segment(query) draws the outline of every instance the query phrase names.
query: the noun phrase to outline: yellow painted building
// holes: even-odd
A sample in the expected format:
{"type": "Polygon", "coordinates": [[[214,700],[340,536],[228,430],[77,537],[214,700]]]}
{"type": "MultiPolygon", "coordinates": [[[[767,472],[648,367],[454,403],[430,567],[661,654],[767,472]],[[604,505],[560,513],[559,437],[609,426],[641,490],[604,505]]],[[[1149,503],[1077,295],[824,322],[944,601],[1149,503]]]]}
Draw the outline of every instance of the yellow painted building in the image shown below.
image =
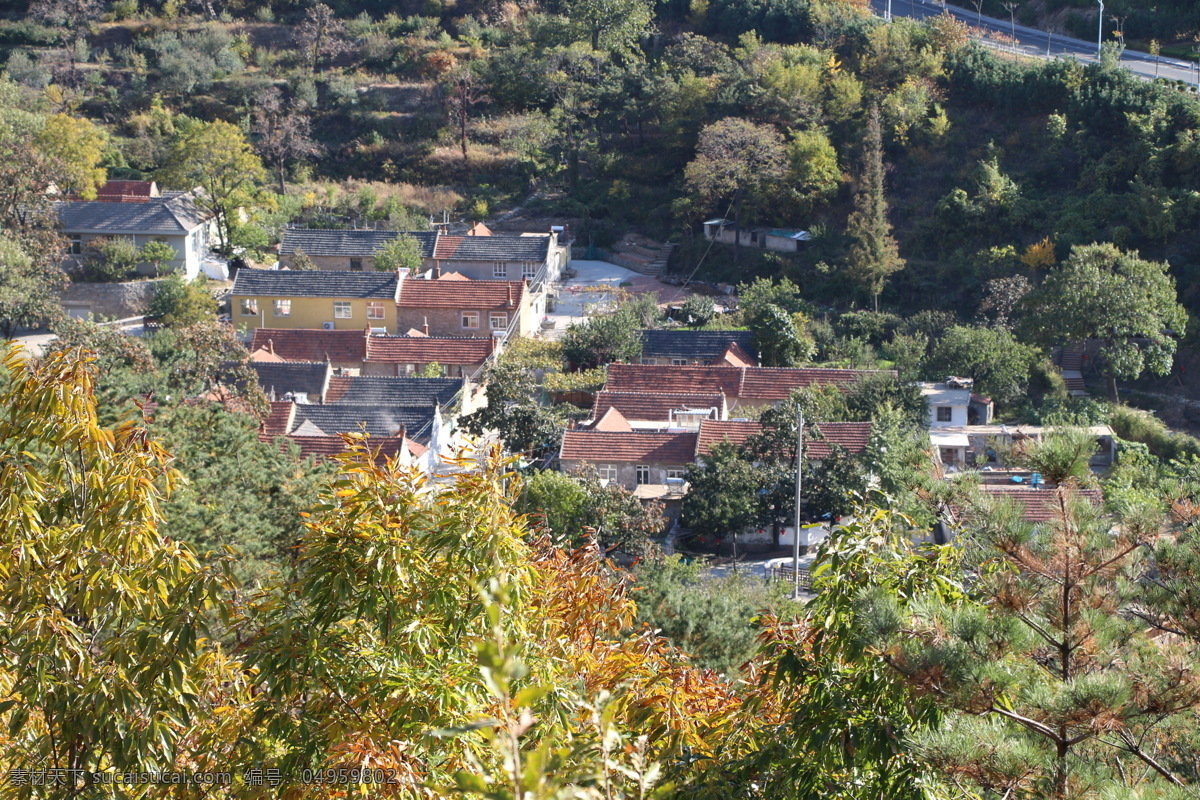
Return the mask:
{"type": "Polygon", "coordinates": [[[361,273],[343,272],[242,269],[238,272],[231,295],[231,316],[234,327],[346,330],[371,328],[384,329],[389,333],[396,333],[398,276],[391,273],[367,272],[361,273]]]}

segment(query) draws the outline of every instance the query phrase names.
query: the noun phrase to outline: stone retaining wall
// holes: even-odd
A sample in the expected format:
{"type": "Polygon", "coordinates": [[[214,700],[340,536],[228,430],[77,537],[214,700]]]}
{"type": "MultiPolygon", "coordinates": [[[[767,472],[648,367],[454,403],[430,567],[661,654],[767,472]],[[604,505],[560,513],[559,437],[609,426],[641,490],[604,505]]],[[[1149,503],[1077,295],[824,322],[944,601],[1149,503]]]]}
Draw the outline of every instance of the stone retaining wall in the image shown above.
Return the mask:
{"type": "Polygon", "coordinates": [[[148,312],[151,303],[157,292],[161,279],[119,283],[92,283],[84,282],[72,283],[59,293],[61,305],[70,317],[85,318],[91,315],[95,320],[112,319],[122,319],[143,315],[148,312]]]}

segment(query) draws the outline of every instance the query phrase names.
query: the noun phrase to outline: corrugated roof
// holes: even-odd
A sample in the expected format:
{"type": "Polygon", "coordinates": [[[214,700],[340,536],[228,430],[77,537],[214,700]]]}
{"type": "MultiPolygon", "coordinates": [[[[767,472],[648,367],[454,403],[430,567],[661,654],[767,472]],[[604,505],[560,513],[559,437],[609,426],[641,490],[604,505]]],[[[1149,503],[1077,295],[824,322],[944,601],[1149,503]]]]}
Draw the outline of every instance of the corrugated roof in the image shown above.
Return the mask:
{"type": "Polygon", "coordinates": [[[289,254],[298,249],[311,256],[371,257],[388,242],[403,233],[416,239],[421,249],[422,258],[432,257],[437,232],[427,231],[404,232],[392,231],[288,228],[283,231],[279,252],[289,254]]]}
{"type": "Polygon", "coordinates": [[[395,274],[376,272],[318,271],[240,269],[237,274],[232,292],[233,296],[270,297],[300,297],[390,300],[394,298],[398,278],[395,274]]]}
{"type": "Polygon", "coordinates": [[[398,305],[407,308],[447,308],[477,310],[511,310],[520,307],[525,289],[524,282],[517,281],[466,280],[405,280],[402,285],[398,305]]]}
{"type": "Polygon", "coordinates": [[[142,234],[186,234],[208,221],[212,215],[196,206],[191,192],[170,198],[152,198],[143,203],[127,203],[96,201],[66,201],[56,205],[57,214],[64,231],[68,233],[92,233],[112,236],[142,234]]]}
{"type": "Polygon", "coordinates": [[[364,361],[367,336],[366,330],[269,329],[263,328],[254,331],[250,347],[251,352],[262,350],[271,352],[287,361],[330,361],[340,363],[364,361]]]}
{"type": "Polygon", "coordinates": [[[652,392],[618,392],[603,390],[596,394],[593,412],[593,418],[597,419],[612,407],[619,410],[626,419],[640,421],[667,421],[670,417],[670,412],[686,408],[697,409],[714,407],[721,409],[724,403],[724,398],[720,393],[712,394],[652,392]]]}
{"type": "Polygon", "coordinates": [[[484,363],[494,349],[494,340],[490,338],[408,336],[371,336],[366,341],[366,361],[376,363],[417,364],[468,365],[472,366],[484,363]]]}
{"type": "Polygon", "coordinates": [[[754,357],[755,351],[751,343],[754,334],[748,331],[701,331],[679,330],[642,330],[643,357],[664,358],[682,358],[712,361],[722,357],[731,344],[735,344],[748,354],[754,357]]]}
{"type": "Polygon", "coordinates": [[[392,407],[403,407],[444,406],[452,401],[464,386],[464,378],[429,378],[374,376],[332,376],[326,394],[326,403],[342,403],[365,404],[392,407]]]}
{"type": "Polygon", "coordinates": [[[564,432],[561,454],[562,460],[583,461],[590,463],[627,463],[684,465],[693,462],[698,434],[690,432],[675,433],[661,432],[610,432],[575,429],[564,432]]]}

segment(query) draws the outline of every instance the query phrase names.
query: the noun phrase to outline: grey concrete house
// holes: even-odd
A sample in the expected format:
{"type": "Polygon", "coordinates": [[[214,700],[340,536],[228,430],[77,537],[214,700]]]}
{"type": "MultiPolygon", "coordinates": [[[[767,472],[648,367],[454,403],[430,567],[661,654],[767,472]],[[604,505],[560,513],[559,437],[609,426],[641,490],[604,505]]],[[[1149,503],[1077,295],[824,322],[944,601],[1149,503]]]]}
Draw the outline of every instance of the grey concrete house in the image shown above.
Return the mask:
{"type": "MultiPolygon", "coordinates": [[[[196,204],[194,192],[166,193],[159,197],[148,197],[142,202],[65,201],[56,204],[56,210],[65,235],[70,239],[72,256],[80,256],[90,241],[101,238],[130,238],[139,248],[151,241],[160,241],[171,245],[176,251],[176,258],[161,265],[162,271],[177,270],[191,280],[200,273],[204,261],[209,258],[210,241],[215,237],[215,222],[213,216],[196,204]]],[[[141,271],[151,274],[152,265],[142,265],[141,271]]]]}

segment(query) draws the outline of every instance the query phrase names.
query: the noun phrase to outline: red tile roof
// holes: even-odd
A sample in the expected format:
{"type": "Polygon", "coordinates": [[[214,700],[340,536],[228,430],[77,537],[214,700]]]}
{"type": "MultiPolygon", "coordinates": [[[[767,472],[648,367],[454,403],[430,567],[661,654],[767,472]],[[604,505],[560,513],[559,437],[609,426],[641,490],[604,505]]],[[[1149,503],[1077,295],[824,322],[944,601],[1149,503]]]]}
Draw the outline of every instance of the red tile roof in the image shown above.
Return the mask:
{"type": "Polygon", "coordinates": [[[581,461],[592,463],[606,463],[623,462],[647,464],[651,463],[677,465],[684,465],[693,462],[697,438],[697,433],[631,432],[609,432],[575,429],[564,432],[561,454],[562,460],[581,461]]]}
{"type": "MultiPolygon", "coordinates": [[[[990,484],[985,484],[980,487],[988,497],[1003,498],[1016,503],[1021,507],[1023,520],[1030,523],[1043,523],[1058,519],[1058,509],[1057,492],[1054,487],[1033,488],[1025,486],[1013,486],[990,484]]],[[[1102,494],[1096,489],[1067,490],[1097,506],[1102,503],[1102,494]]]]}
{"type": "Polygon", "coordinates": [[[747,353],[735,340],[726,349],[716,363],[736,367],[757,367],[758,364],[755,358],[747,353]]]}
{"type": "Polygon", "coordinates": [[[456,250],[463,240],[463,236],[438,236],[434,250],[433,258],[438,259],[448,259],[452,258],[456,250]]]}
{"type": "Polygon", "coordinates": [[[521,304],[525,289],[524,282],[481,280],[438,280],[406,279],[401,286],[398,306],[408,308],[442,308],[504,310],[518,308],[521,304]]]}
{"type": "MultiPolygon", "coordinates": [[[[807,460],[822,460],[832,454],[834,445],[839,446],[852,456],[864,452],[870,439],[872,423],[846,422],[806,425],[805,451],[807,460]]],[[[710,453],[713,447],[722,442],[738,445],[743,444],[747,439],[761,431],[761,424],[753,421],[726,421],[702,420],[700,429],[696,456],[701,457],[710,453]]]]}
{"type": "Polygon", "coordinates": [[[750,437],[757,434],[761,431],[761,423],[754,421],[733,421],[701,420],[697,446],[696,457],[707,456],[716,445],[725,442],[736,446],[740,445],[750,437]]]}
{"type": "Polygon", "coordinates": [[[268,415],[261,426],[261,431],[264,435],[271,436],[282,435],[288,432],[291,427],[294,403],[289,400],[283,401],[271,402],[268,415]]]}
{"type": "Polygon", "coordinates": [[[872,427],[870,422],[834,422],[815,425],[817,436],[807,436],[805,441],[806,457],[810,460],[822,460],[832,454],[834,445],[839,446],[848,454],[856,455],[865,451],[869,443],[872,427]]]}
{"type": "Polygon", "coordinates": [[[105,202],[147,202],[158,195],[154,182],[148,181],[120,180],[108,180],[97,190],[97,200],[105,202]]]}
{"type": "Polygon", "coordinates": [[[629,423],[626,417],[622,415],[620,411],[610,406],[589,429],[594,431],[617,432],[632,432],[632,428],[629,423]]]}
{"type": "Polygon", "coordinates": [[[272,329],[255,329],[250,346],[251,353],[261,349],[271,352],[287,361],[330,361],[342,363],[363,361],[366,351],[367,330],[361,330],[272,329]]]}
{"type": "Polygon", "coordinates": [[[494,346],[493,338],[372,336],[366,340],[366,361],[371,363],[426,364],[435,362],[444,365],[482,365],[490,355],[494,346]]]}
{"type": "Polygon", "coordinates": [[[602,390],[596,394],[593,414],[593,418],[598,419],[610,408],[617,408],[626,419],[641,421],[667,421],[671,411],[686,408],[722,408],[724,404],[724,397],[721,393],[710,394],[651,392],[621,392],[602,390]]]}
{"type": "Polygon", "coordinates": [[[811,368],[787,368],[613,364],[608,366],[607,390],[636,392],[721,393],[732,399],[765,402],[774,402],[787,399],[794,390],[815,385],[835,385],[845,389],[869,375],[879,373],[895,375],[894,371],[811,368]]]}

